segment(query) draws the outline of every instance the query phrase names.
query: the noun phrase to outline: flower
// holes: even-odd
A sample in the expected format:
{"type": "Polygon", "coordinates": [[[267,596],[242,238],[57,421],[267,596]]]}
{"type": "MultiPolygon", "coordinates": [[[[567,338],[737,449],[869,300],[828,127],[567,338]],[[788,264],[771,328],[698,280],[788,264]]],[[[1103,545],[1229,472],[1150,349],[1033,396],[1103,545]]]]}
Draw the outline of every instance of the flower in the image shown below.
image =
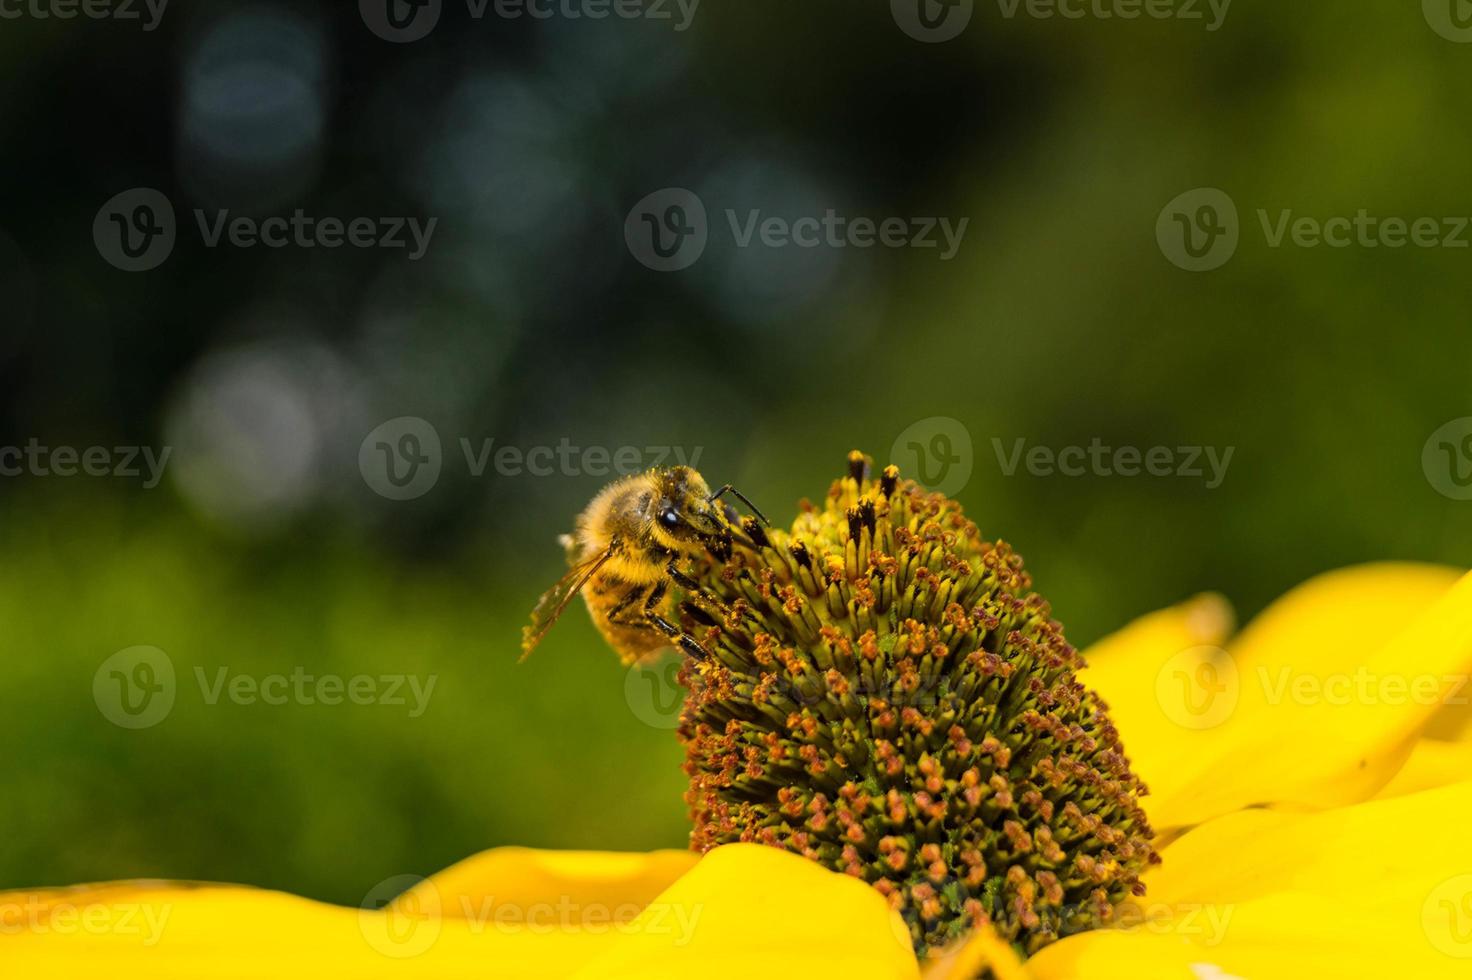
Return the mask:
{"type": "Polygon", "coordinates": [[[1064,935],[1107,924],[1123,899],[1144,892],[1138,876],[1154,858],[1151,827],[1140,805],[1145,789],[1132,770],[1106,708],[1075,676],[1084,665],[1008,544],[987,541],[955,502],[907,480],[892,466],[871,481],[866,458],[854,452],[847,477],[834,482],[821,507],[807,507],[788,534],[745,522],[750,545],[693,573],[697,584],[728,614],[700,637],[711,658],[686,663],[687,698],[680,733],[687,747],[693,846],[700,850],[747,840],[782,847],[874,885],[905,919],[918,954],[947,946],[984,923],[1029,954],[1064,935]]]}
{"type": "MultiPolygon", "coordinates": [[[[625,855],[496,849],[418,883],[380,909],[342,909],[270,892],[231,887],[130,883],[0,896],[0,957],[10,976],[239,977],[751,976],[769,973],[874,977],[1091,977],[1466,976],[1472,963],[1472,779],[1467,674],[1472,665],[1472,575],[1420,564],[1358,566],[1316,578],[1285,595],[1233,638],[1226,603],[1211,595],[1147,616],[1065,663],[1084,687],[1097,693],[1149,794],[1141,799],[1162,862],[1139,871],[1145,895],[1123,894],[1092,930],[1047,930],[1058,918],[1031,926],[1005,902],[963,917],[968,929],[934,931],[898,896],[919,899],[914,883],[885,893],[844,869],[828,870],[788,834],[769,843],[725,843],[702,854],[672,851],[625,855]],[[914,953],[917,924],[926,957],[914,953]],[[958,940],[932,950],[943,933],[958,940]]],[[[705,626],[713,663],[699,668],[687,726],[697,847],[747,830],[756,814],[721,814],[722,795],[742,784],[715,779],[714,728],[701,722],[744,692],[721,686],[733,655],[718,634],[764,614],[738,611],[732,622],[705,626]]],[[[844,535],[816,510],[800,518],[794,532],[844,535]]],[[[798,669],[790,686],[773,689],[786,698],[804,689],[808,672],[798,669]]],[[[902,752],[901,768],[928,780],[917,756],[902,752]]],[[[769,732],[780,744],[790,713],[778,713],[769,732]]],[[[821,716],[829,698],[810,695],[806,710],[821,716]]],[[[908,812],[897,824],[906,836],[921,832],[908,812]]]]}

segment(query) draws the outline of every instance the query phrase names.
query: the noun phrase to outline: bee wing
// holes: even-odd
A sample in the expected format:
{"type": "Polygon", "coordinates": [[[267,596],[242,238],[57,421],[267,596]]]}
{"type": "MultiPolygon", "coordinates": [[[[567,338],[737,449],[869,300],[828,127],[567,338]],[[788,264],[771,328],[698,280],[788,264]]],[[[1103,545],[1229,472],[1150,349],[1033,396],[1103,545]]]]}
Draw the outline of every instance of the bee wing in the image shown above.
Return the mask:
{"type": "Polygon", "coordinates": [[[553,586],[542,595],[532,613],[530,625],[524,627],[521,660],[525,660],[540,642],[544,635],[560,617],[571,600],[579,593],[589,580],[614,553],[611,547],[602,554],[576,565],[553,586]]]}

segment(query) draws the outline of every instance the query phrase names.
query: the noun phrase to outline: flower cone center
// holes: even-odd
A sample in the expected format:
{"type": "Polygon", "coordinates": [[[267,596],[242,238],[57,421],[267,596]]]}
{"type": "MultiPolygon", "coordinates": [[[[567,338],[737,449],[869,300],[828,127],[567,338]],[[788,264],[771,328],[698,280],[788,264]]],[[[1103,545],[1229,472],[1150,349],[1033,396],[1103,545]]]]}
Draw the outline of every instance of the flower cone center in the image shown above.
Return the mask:
{"type": "Polygon", "coordinates": [[[1103,703],[1075,679],[1083,664],[1009,545],[985,540],[955,502],[902,478],[894,466],[872,481],[862,456],[853,454],[849,475],[835,482],[820,506],[806,505],[789,531],[765,530],[749,519],[742,525],[751,542],[695,570],[698,583],[719,604],[684,602],[685,621],[710,654],[709,661],[689,661],[681,674],[690,688],[681,719],[695,850],[746,840],[782,847],[874,885],[906,919],[918,953],[949,944],[984,920],[1026,954],[1073,932],[1109,924],[1115,905],[1143,891],[1138,875],[1154,858],[1149,825],[1138,803],[1146,788],[1134,775],[1103,703]]]}

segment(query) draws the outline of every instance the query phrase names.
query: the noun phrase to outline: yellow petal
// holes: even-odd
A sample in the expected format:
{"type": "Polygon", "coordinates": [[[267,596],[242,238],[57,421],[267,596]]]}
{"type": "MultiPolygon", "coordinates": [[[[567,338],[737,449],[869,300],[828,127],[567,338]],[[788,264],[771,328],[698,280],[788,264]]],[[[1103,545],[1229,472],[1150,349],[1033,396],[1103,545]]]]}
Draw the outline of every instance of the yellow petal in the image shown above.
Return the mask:
{"type": "Polygon", "coordinates": [[[1427,737],[1447,741],[1472,742],[1472,681],[1448,697],[1445,703],[1438,708],[1426,725],[1424,733],[1427,737]]]}
{"type": "Polygon", "coordinates": [[[766,972],[843,970],[862,976],[912,978],[919,973],[904,924],[875,890],[795,855],[758,845],[731,845],[706,854],[688,873],[650,895],[659,882],[690,866],[693,857],[677,851],[633,856],[503,849],[478,856],[420,883],[381,909],[340,908],[274,892],[235,887],[140,882],[0,895],[0,956],[9,976],[107,977],[111,980],[247,980],[347,976],[360,980],[526,977],[734,977],[766,972]]]}
{"type": "Polygon", "coordinates": [[[652,899],[697,862],[699,856],[683,851],[623,854],[502,848],[478,855],[426,880],[390,879],[368,893],[365,909],[336,907],[270,891],[234,887],[149,883],[124,883],[59,890],[0,894],[0,959],[14,975],[197,980],[201,977],[248,980],[345,975],[361,980],[384,978],[484,979],[497,976],[567,977],[610,946],[616,937],[638,928],[633,922],[652,899]]]}
{"type": "Polygon", "coordinates": [[[755,844],[731,844],[714,849],[690,872],[655,899],[635,923],[638,929],[619,937],[578,975],[592,980],[614,977],[645,980],[771,976],[852,976],[870,978],[917,978],[918,968],[906,926],[878,892],[856,879],[826,870],[814,862],[779,849],[755,844]]]}
{"type": "Polygon", "coordinates": [[[1413,977],[1417,980],[1464,979],[1469,975],[1468,963],[1426,948],[1428,940],[1415,921],[1387,925],[1375,916],[1337,909],[1333,923],[1321,918],[1303,918],[1303,910],[1314,903],[1314,896],[1284,894],[1234,906],[1223,940],[1212,946],[1204,941],[1217,927],[1200,918],[1187,917],[1178,922],[1155,922],[1128,932],[1101,930],[1078,935],[1047,947],[1026,963],[1030,973],[1039,980],[1306,980],[1323,977],[1338,980],[1383,980],[1388,977],[1413,977]],[[1187,940],[1178,934],[1183,928],[1201,933],[1187,940]]]}
{"type": "Polygon", "coordinates": [[[0,959],[7,977],[106,978],[110,980],[288,980],[340,976],[363,980],[481,980],[493,976],[568,976],[613,940],[614,932],[544,931],[444,918],[433,904],[406,911],[374,912],[330,906],[275,892],[231,887],[142,884],[114,885],[47,893],[0,894],[0,959]]]}
{"type": "Polygon", "coordinates": [[[1441,787],[1472,779],[1472,742],[1445,742],[1424,738],[1417,741],[1409,757],[1391,781],[1378,792],[1376,798],[1388,798],[1441,787]]]}
{"type": "Polygon", "coordinates": [[[699,855],[687,850],[662,850],[645,853],[554,851],[517,847],[504,847],[482,852],[435,874],[404,893],[399,902],[416,900],[431,890],[438,894],[446,917],[471,918],[493,902],[516,905],[569,902],[584,906],[600,905],[625,911],[621,918],[628,919],[699,861],[699,855]]]}
{"type": "Polygon", "coordinates": [[[1132,681],[1139,671],[1155,669],[1164,660],[1186,647],[1224,643],[1233,628],[1233,612],[1229,603],[1220,594],[1204,593],[1173,607],[1145,615],[1087,648],[1083,653],[1091,671],[1100,671],[1102,676],[1127,678],[1132,681]]]}
{"type": "MultiPolygon", "coordinates": [[[[1472,578],[1435,565],[1385,564],[1356,567],[1320,576],[1284,596],[1244,630],[1214,673],[1197,675],[1210,685],[1196,690],[1197,704],[1209,706],[1210,723],[1197,730],[1182,727],[1168,765],[1141,765],[1141,774],[1153,791],[1146,808],[1159,828],[1186,826],[1247,806],[1268,803],[1321,808],[1367,799],[1394,775],[1437,705],[1463,684],[1472,660],[1472,578]]],[[[1128,751],[1140,741],[1123,722],[1120,727],[1128,751]]]]}
{"type": "Polygon", "coordinates": [[[1128,930],[1099,930],[1071,937],[1042,950],[1026,964],[1034,976],[1082,978],[1132,976],[1198,978],[1355,977],[1464,977],[1472,975],[1472,835],[1467,835],[1461,815],[1472,812],[1472,782],[1313,814],[1249,810],[1222,817],[1191,831],[1164,849],[1164,863],[1147,874],[1140,924],[1128,930]]]}
{"type": "Polygon", "coordinates": [[[1082,652],[1089,667],[1079,673],[1080,681],[1104,698],[1136,772],[1152,787],[1157,774],[1170,771],[1179,755],[1189,750],[1187,735],[1211,721],[1211,704],[1199,711],[1182,679],[1190,680],[1225,656],[1221,648],[1234,627],[1231,606],[1219,595],[1203,594],[1178,605],[1144,616],[1082,652]]]}
{"type": "Polygon", "coordinates": [[[1472,684],[1448,699],[1448,703],[1439,708],[1429,721],[1425,729],[1425,734],[1429,737],[1447,741],[1472,741],[1472,684]]]}

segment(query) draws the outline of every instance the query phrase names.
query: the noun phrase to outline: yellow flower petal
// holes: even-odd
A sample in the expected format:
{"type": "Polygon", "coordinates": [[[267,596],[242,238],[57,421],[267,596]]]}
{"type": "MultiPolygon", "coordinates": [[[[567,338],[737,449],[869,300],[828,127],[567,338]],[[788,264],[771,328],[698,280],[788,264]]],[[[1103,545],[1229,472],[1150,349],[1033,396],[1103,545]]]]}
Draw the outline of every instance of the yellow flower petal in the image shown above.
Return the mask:
{"type": "Polygon", "coordinates": [[[1472,741],[1472,686],[1468,686],[1437,710],[1427,724],[1425,731],[1426,736],[1446,741],[1472,741]]]}
{"type": "MultiPolygon", "coordinates": [[[[1339,909],[1333,922],[1320,918],[1303,919],[1302,911],[1316,900],[1313,896],[1285,894],[1235,906],[1223,940],[1216,945],[1185,941],[1177,934],[1181,925],[1158,921],[1129,932],[1102,930],[1079,935],[1049,946],[1027,962],[1028,970],[1039,980],[1301,980],[1330,976],[1336,980],[1383,980],[1387,977],[1413,977],[1419,980],[1466,978],[1468,963],[1425,948],[1427,939],[1415,922],[1386,924],[1374,916],[1339,909]]],[[[1200,919],[1188,919],[1188,928],[1210,935],[1213,926],[1200,919]]]]}
{"type": "Polygon", "coordinates": [[[39,892],[0,894],[0,961],[35,967],[38,975],[172,978],[288,978],[336,972],[360,978],[568,976],[610,944],[659,894],[699,860],[689,851],[658,851],[647,854],[542,851],[504,847],[474,856],[393,897],[414,879],[391,879],[370,897],[369,908],[388,903],[382,911],[339,908],[275,892],[245,888],[154,883],[128,883],[39,892]]]}
{"type": "Polygon", "coordinates": [[[357,980],[486,980],[498,977],[716,977],[839,969],[863,976],[909,978],[919,975],[906,928],[876,890],[784,851],[756,845],[730,845],[700,858],[681,852],[629,855],[501,849],[480,855],[420,883],[379,910],[336,907],[274,892],[239,887],[138,882],[49,891],[0,893],[0,959],[10,976],[106,977],[110,980],[255,980],[350,976],[357,980]]]}
{"type": "MultiPolygon", "coordinates": [[[[1153,791],[1146,808],[1159,829],[1190,825],[1246,806],[1268,803],[1321,807],[1364,800],[1391,779],[1410,750],[1418,731],[1452,689],[1459,689],[1472,662],[1472,578],[1435,565],[1385,564],[1356,567],[1321,576],[1290,592],[1249,625],[1229,647],[1228,656],[1195,675],[1199,682],[1182,703],[1205,710],[1198,728],[1182,725],[1166,765],[1156,758],[1140,762],[1140,772],[1153,791]]],[[[1119,725],[1127,750],[1134,754],[1141,739],[1122,720],[1119,725]]],[[[1143,737],[1164,739],[1158,726],[1143,737]]]]}
{"type": "Polygon", "coordinates": [[[1088,667],[1079,674],[1080,682],[1098,693],[1108,705],[1110,716],[1120,731],[1133,768],[1153,790],[1156,775],[1170,771],[1179,755],[1189,751],[1189,735],[1203,717],[1183,694],[1190,688],[1181,681],[1194,679],[1198,672],[1225,655],[1220,648],[1232,631],[1234,619],[1230,605],[1221,596],[1206,594],[1141,618],[1083,651],[1088,667]]]}
{"type": "Polygon", "coordinates": [[[410,911],[375,912],[325,905],[281,893],[234,887],[168,885],[139,883],[42,893],[0,893],[0,960],[8,977],[106,978],[110,980],[290,980],[339,976],[365,980],[480,980],[494,976],[566,977],[612,942],[616,934],[611,928],[602,933],[546,930],[445,918],[432,903],[410,911]]]}
{"type": "Polygon", "coordinates": [[[692,871],[655,899],[635,923],[640,929],[621,936],[578,975],[587,978],[639,978],[643,980],[769,976],[853,976],[869,978],[918,978],[918,968],[906,926],[879,893],[859,880],[826,870],[814,862],[779,849],[755,844],[731,844],[711,850],[692,871]]]}
{"type": "Polygon", "coordinates": [[[620,918],[628,920],[698,862],[700,856],[688,850],[662,850],[645,853],[550,851],[518,847],[503,847],[480,853],[437,873],[403,894],[399,902],[412,902],[433,891],[441,902],[445,917],[472,918],[496,904],[518,906],[565,902],[585,907],[600,906],[621,912],[620,918]]]}
{"type": "Polygon", "coordinates": [[[1221,595],[1204,593],[1173,607],[1145,615],[1082,651],[1091,672],[1099,672],[1097,676],[1137,678],[1139,670],[1157,668],[1162,661],[1183,649],[1196,645],[1224,643],[1232,631],[1234,615],[1230,605],[1221,595]]]}
{"type": "Polygon", "coordinates": [[[1082,978],[1133,976],[1198,978],[1355,977],[1465,977],[1472,974],[1472,835],[1467,835],[1461,816],[1472,811],[1472,782],[1313,814],[1249,810],[1225,816],[1191,831],[1165,849],[1163,864],[1149,873],[1140,923],[1129,930],[1100,930],[1071,937],[1042,950],[1026,964],[1034,976],[1082,978]]]}
{"type": "Polygon", "coordinates": [[[1472,742],[1446,742],[1424,738],[1417,741],[1408,759],[1390,782],[1378,792],[1376,798],[1389,798],[1441,787],[1472,779],[1472,742]]]}
{"type": "Polygon", "coordinates": [[[1456,691],[1436,711],[1426,725],[1424,734],[1428,737],[1445,741],[1472,742],[1472,681],[1456,691]]]}

